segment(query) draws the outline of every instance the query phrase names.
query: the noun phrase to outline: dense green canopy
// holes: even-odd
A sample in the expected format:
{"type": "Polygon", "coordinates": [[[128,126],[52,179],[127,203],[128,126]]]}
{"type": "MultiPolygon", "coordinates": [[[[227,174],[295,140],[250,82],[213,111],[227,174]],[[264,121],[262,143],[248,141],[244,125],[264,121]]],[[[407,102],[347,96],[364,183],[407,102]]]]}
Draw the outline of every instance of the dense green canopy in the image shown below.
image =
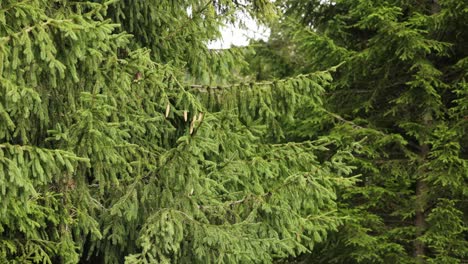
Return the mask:
{"type": "Polygon", "coordinates": [[[306,261],[313,263],[461,263],[468,258],[467,228],[468,164],[467,33],[468,7],[463,1],[449,0],[416,4],[410,1],[339,0],[334,2],[293,0],[211,1],[131,1],[5,0],[0,2],[0,263],[261,263],[306,261]],[[273,35],[267,43],[253,43],[251,48],[208,50],[206,43],[219,37],[222,24],[237,23],[238,12],[245,12],[272,27],[273,35]]]}
{"type": "Polygon", "coordinates": [[[208,263],[271,262],[275,259],[306,252],[327,237],[328,230],[335,230],[343,219],[336,214],[335,189],[352,183],[350,166],[344,163],[351,157],[349,148],[330,151],[326,147],[334,141],[326,136],[299,142],[289,142],[284,138],[283,125],[294,121],[298,110],[307,105],[322,109],[321,97],[331,80],[329,71],[322,71],[273,82],[237,84],[222,88],[194,86],[186,80],[212,80],[211,76],[225,76],[235,60],[242,62],[241,51],[211,52],[206,47],[206,42],[218,36],[218,26],[233,19],[235,9],[250,12],[266,22],[275,8],[269,1],[255,1],[244,4],[228,1],[37,1],[1,1],[0,10],[0,263],[208,263]]]}
{"type": "Polygon", "coordinates": [[[361,141],[362,149],[348,165],[356,165],[354,172],[362,175],[358,184],[339,193],[340,212],[349,217],[348,221],[305,258],[312,263],[464,263],[468,259],[467,224],[468,214],[468,88],[467,84],[468,68],[468,27],[468,7],[466,1],[451,0],[437,1],[352,1],[300,1],[280,1],[284,15],[280,23],[274,25],[272,38],[268,43],[257,45],[258,56],[249,58],[251,71],[262,73],[259,78],[283,77],[325,68],[344,62],[337,72],[324,101],[324,107],[334,114],[326,125],[315,126],[315,119],[308,114],[302,116],[302,121],[288,132],[304,140],[326,134],[336,137],[338,145],[361,141]]]}

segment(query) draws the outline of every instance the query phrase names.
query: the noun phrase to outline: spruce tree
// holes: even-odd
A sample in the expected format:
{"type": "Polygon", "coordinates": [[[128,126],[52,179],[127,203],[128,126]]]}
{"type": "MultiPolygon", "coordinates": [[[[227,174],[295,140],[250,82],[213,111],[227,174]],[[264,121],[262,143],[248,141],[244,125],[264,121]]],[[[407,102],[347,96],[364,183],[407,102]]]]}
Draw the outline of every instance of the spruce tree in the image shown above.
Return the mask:
{"type": "Polygon", "coordinates": [[[454,0],[440,1],[279,1],[285,15],[280,24],[282,31],[274,36],[285,41],[283,48],[271,50],[286,61],[300,57],[300,63],[292,74],[317,70],[344,62],[334,76],[334,80],[326,94],[324,115],[329,117],[329,122],[316,123],[316,116],[306,113],[290,126],[286,134],[297,141],[311,139],[327,133],[338,145],[361,141],[361,148],[351,163],[361,175],[359,184],[351,188],[339,190],[340,212],[349,217],[345,224],[305,258],[312,263],[463,263],[468,259],[467,223],[468,142],[466,137],[468,124],[467,48],[467,2],[454,0]]]}
{"type": "MultiPolygon", "coordinates": [[[[218,26],[232,20],[237,9],[250,12],[266,22],[275,10],[269,1],[257,0],[241,4],[235,1],[89,1],[5,0],[0,5],[0,263],[270,263],[277,259],[309,252],[317,243],[326,240],[328,231],[337,230],[344,218],[337,213],[336,191],[352,184],[351,152],[360,144],[350,144],[337,147],[336,138],[327,136],[301,141],[289,140],[284,129],[307,109],[312,109],[311,115],[321,112],[323,93],[332,80],[330,70],[322,70],[275,81],[242,83],[219,86],[193,85],[192,80],[208,81],[214,76],[225,76],[234,60],[242,60],[240,50],[213,53],[203,45],[218,35],[218,26]]],[[[447,210],[455,210],[451,200],[446,200],[447,210]]],[[[316,124],[328,120],[316,114],[316,124]]],[[[460,101],[459,110],[453,110],[455,115],[465,110],[460,101]]]]}

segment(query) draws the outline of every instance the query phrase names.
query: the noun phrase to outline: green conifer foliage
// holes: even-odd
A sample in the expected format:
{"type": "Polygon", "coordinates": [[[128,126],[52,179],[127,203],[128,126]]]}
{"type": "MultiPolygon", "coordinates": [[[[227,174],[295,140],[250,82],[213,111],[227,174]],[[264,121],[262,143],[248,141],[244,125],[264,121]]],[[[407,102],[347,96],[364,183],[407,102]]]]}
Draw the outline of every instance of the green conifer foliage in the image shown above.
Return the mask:
{"type": "Polygon", "coordinates": [[[221,77],[228,78],[230,72],[225,70],[243,63],[243,51],[234,48],[223,51],[209,50],[206,45],[208,41],[220,38],[219,27],[227,23],[236,23],[236,16],[240,13],[249,13],[253,16],[265,20],[270,20],[275,14],[274,6],[267,0],[256,0],[242,3],[230,0],[211,1],[201,0],[179,1],[133,1],[121,0],[110,6],[107,16],[116,22],[120,23],[125,31],[133,34],[138,47],[145,47],[150,48],[154,59],[160,62],[168,63],[186,71],[194,78],[203,82],[212,81],[221,77]]]}
{"type": "MultiPolygon", "coordinates": [[[[305,106],[321,109],[324,90],[331,82],[330,71],[322,71],[273,82],[238,84],[222,87],[194,86],[183,82],[183,73],[199,74],[216,72],[206,63],[197,64],[207,51],[203,42],[217,35],[215,28],[230,17],[222,14],[238,7],[236,1],[207,2],[193,1],[184,5],[173,1],[86,1],[9,0],[0,2],[0,263],[271,263],[275,259],[308,252],[316,243],[326,240],[329,230],[336,230],[343,220],[337,213],[336,190],[352,184],[350,160],[353,147],[331,148],[335,138],[324,137],[298,142],[286,140],[284,126],[296,118],[305,106]],[[187,19],[187,7],[192,7],[193,19],[187,19]],[[197,12],[204,15],[195,19],[197,12]]],[[[245,8],[265,20],[272,8],[270,1],[252,1],[245,8]]],[[[217,66],[225,71],[229,64],[221,63],[217,66]]],[[[446,201],[444,209],[451,210],[451,201],[446,201]]],[[[461,106],[453,114],[466,110],[461,106]]]]}
{"type": "Polygon", "coordinates": [[[465,1],[281,1],[289,26],[285,33],[289,33],[296,57],[306,58],[298,71],[311,71],[345,62],[338,70],[325,104],[330,118],[330,124],[316,126],[312,115],[305,116],[288,134],[306,139],[328,133],[341,145],[363,140],[360,151],[352,162],[362,176],[358,186],[340,191],[342,212],[351,218],[341,229],[309,256],[311,263],[463,263],[468,257],[467,224],[468,143],[466,135],[468,126],[467,111],[467,30],[468,8],[465,1]]]}

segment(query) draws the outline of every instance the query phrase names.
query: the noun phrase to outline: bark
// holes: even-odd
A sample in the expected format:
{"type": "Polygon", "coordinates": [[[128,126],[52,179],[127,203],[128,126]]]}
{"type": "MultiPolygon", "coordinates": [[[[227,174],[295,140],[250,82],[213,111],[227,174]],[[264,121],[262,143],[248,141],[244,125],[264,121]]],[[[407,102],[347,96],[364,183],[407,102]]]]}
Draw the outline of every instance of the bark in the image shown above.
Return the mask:
{"type": "MultiPolygon", "coordinates": [[[[427,195],[429,188],[423,176],[427,171],[421,170],[419,176],[416,180],[416,204],[415,219],[416,237],[414,241],[414,254],[417,263],[424,263],[425,250],[425,246],[423,242],[417,239],[423,234],[426,227],[425,212],[427,209],[427,195]]],[[[420,155],[423,163],[424,163],[430,150],[429,145],[422,143],[420,150],[420,155]]],[[[438,0],[431,0],[431,13],[434,14],[440,12],[440,5],[438,0]]],[[[423,123],[428,130],[431,124],[433,119],[431,113],[426,113],[423,119],[423,123]]]]}
{"type": "Polygon", "coordinates": [[[418,206],[415,214],[415,218],[416,238],[414,244],[414,254],[418,263],[424,263],[425,247],[424,243],[418,239],[423,233],[426,226],[425,221],[425,216],[424,207],[426,198],[425,198],[427,191],[427,184],[422,180],[417,180],[416,185],[416,202],[418,206]]]}
{"type": "MultiPolygon", "coordinates": [[[[425,211],[427,207],[427,198],[428,186],[424,179],[423,175],[426,173],[423,169],[418,176],[419,176],[416,180],[416,199],[415,201],[416,205],[415,216],[415,220],[414,224],[416,229],[416,237],[414,241],[414,254],[417,263],[424,263],[425,250],[425,246],[423,242],[418,239],[424,232],[426,226],[425,215],[425,211]]],[[[426,158],[429,151],[429,147],[426,143],[420,147],[421,149],[420,153],[423,163],[426,158]]]]}

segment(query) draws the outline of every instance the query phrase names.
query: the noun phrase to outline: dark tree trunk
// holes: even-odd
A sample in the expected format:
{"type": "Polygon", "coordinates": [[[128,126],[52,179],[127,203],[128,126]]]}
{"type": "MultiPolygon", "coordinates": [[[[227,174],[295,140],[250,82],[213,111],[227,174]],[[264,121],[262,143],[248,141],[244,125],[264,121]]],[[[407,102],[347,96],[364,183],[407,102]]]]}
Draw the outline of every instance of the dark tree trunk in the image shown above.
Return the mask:
{"type": "MultiPolygon", "coordinates": [[[[425,246],[423,242],[418,239],[424,234],[424,231],[426,227],[425,212],[427,208],[427,194],[429,190],[427,183],[424,178],[425,174],[427,173],[427,169],[420,169],[417,176],[415,194],[416,192],[415,205],[415,221],[414,223],[416,231],[416,236],[414,242],[414,254],[417,263],[424,263],[425,250],[425,246]]],[[[430,150],[429,145],[423,142],[420,148],[421,166],[425,163],[430,150]]],[[[428,130],[432,119],[429,115],[424,118],[424,122],[425,126],[426,126],[428,130]]]]}
{"type": "Polygon", "coordinates": [[[416,238],[414,242],[414,254],[418,263],[424,263],[425,247],[424,243],[417,239],[423,234],[425,227],[425,215],[426,199],[426,195],[428,187],[426,183],[421,179],[417,179],[416,186],[416,207],[415,218],[416,238]]]}

